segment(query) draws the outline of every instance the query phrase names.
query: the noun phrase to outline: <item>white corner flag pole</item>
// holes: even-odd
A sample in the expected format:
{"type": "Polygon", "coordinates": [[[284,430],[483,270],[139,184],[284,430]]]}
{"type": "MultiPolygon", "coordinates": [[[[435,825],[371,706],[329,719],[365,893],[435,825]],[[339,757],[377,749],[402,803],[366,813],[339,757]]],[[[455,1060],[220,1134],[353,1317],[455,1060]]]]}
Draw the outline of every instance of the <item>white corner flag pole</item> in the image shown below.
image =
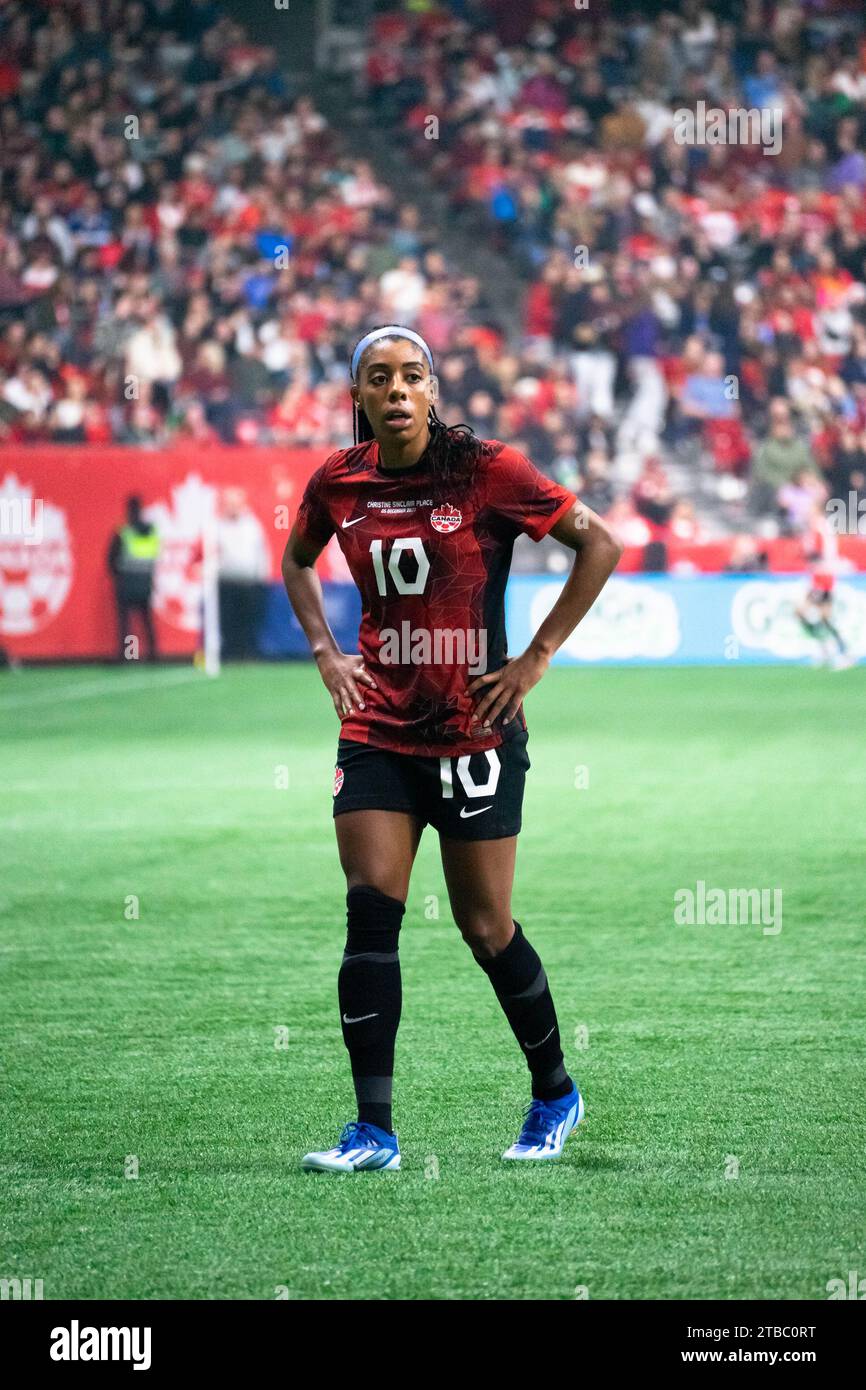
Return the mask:
{"type": "Polygon", "coordinates": [[[207,675],[213,677],[220,675],[220,636],[218,578],[218,548],[215,500],[212,495],[208,500],[203,520],[202,545],[203,623],[204,668],[207,675]]]}

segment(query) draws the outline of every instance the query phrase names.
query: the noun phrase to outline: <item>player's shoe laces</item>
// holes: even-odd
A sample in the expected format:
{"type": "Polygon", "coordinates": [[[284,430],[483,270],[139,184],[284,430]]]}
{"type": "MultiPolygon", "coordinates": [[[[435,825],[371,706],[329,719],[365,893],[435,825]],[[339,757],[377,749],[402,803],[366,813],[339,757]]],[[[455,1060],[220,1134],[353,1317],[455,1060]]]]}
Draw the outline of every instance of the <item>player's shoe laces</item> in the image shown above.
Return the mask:
{"type": "Polygon", "coordinates": [[[567,1137],[584,1118],[584,1102],[576,1086],[566,1097],[553,1101],[533,1100],[525,1113],[524,1123],[518,1140],[502,1155],[503,1159],[530,1160],[558,1158],[562,1154],[567,1137]]]}
{"type": "Polygon", "coordinates": [[[309,1170],[318,1170],[344,1173],[371,1170],[397,1170],[400,1166],[400,1155],[397,1137],[369,1123],[351,1122],[345,1125],[336,1146],[326,1151],[316,1151],[306,1154],[301,1161],[302,1168],[309,1170]]]}

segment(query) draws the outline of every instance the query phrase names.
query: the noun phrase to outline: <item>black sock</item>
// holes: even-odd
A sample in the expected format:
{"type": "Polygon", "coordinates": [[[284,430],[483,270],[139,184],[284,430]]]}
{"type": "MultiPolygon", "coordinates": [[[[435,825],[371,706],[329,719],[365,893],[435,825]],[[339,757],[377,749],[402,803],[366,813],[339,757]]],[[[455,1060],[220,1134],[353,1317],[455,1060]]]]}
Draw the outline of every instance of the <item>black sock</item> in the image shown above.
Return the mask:
{"type": "Polygon", "coordinates": [[[395,1042],[402,1008],[402,992],[398,948],[398,937],[405,908],[403,903],[368,886],[357,886],[347,892],[347,941],[338,979],[338,991],[343,1037],[349,1053],[360,1121],[371,1123],[388,1132],[392,1131],[392,1088],[395,1042]]]}
{"type": "Polygon", "coordinates": [[[532,1078],[532,1094],[534,1099],[555,1100],[568,1094],[574,1084],[565,1069],[555,1008],[540,958],[523,934],[520,924],[516,922],[514,936],[502,952],[490,959],[475,958],[490,979],[497,997],[526,1058],[532,1078]]]}

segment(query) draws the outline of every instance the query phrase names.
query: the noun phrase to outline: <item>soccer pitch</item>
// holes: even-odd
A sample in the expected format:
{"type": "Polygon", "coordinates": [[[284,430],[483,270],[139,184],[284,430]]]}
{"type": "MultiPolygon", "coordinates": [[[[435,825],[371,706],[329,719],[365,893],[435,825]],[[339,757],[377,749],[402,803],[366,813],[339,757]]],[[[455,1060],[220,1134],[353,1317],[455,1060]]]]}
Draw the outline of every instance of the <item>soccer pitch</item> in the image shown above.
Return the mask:
{"type": "Polygon", "coordinates": [[[529,1095],[528,1072],[490,987],[451,922],[434,832],[424,832],[401,937],[404,1001],[396,1064],[395,1119],[403,1153],[402,1173],[341,1176],[300,1172],[300,1155],[331,1143],[355,1110],[335,999],[346,911],[329,807],[338,722],[312,666],[231,667],[216,682],[181,668],[30,671],[0,676],[4,776],[2,902],[3,1201],[0,1276],[42,1278],[45,1298],[826,1299],[828,1281],[866,1267],[863,1221],[863,814],[866,672],[730,667],[720,669],[552,670],[527,701],[531,756],[513,910],[544,960],[559,1013],[566,1061],[585,1094],[588,1116],[558,1164],[502,1164],[529,1095]],[[676,925],[673,895],[702,881],[710,888],[781,889],[783,924],[676,925]]]}

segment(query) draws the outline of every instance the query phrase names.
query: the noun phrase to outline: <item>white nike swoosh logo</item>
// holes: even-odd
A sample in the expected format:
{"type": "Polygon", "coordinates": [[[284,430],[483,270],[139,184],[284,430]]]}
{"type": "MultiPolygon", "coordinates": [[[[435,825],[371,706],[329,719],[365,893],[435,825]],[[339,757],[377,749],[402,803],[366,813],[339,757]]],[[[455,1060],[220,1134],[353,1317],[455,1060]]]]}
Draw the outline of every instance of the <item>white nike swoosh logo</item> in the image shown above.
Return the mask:
{"type": "Polygon", "coordinates": [[[526,1050],[531,1050],[542,1045],[552,1034],[556,1025],[553,1026],[549,1032],[543,1039],[536,1043],[531,1044],[525,1042],[524,1046],[526,1050]]]}
{"type": "Polygon", "coordinates": [[[342,528],[344,529],[353,526],[366,519],[363,515],[362,517],[351,520],[344,518],[342,522],[342,528]]]}
{"type": "Polygon", "coordinates": [[[460,818],[468,818],[483,813],[493,807],[489,806],[481,809],[471,811],[463,807],[460,812],[460,818]]]}
{"type": "Polygon", "coordinates": [[[344,1012],[343,1017],[343,1021],[347,1024],[355,1023],[378,1016],[378,1013],[372,1013],[354,1018],[350,1018],[344,1012]]]}

